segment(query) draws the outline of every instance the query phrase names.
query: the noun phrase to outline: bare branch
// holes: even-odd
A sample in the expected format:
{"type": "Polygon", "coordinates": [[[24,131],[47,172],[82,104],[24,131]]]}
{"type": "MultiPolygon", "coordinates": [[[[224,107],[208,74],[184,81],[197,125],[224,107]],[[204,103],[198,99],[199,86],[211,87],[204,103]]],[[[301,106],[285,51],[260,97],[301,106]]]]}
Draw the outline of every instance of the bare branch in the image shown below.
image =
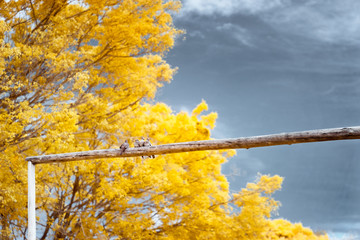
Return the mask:
{"type": "Polygon", "coordinates": [[[227,139],[217,140],[195,141],[169,144],[138,148],[128,148],[122,155],[119,149],[112,149],[98,150],[79,152],[47,155],[27,157],[26,160],[30,161],[34,164],[50,163],[55,162],[62,162],[93,159],[106,158],[127,157],[146,156],[164,154],[197,151],[212,150],[250,148],[271,146],[280,145],[288,145],[302,143],[341,140],[360,139],[360,126],[350,127],[314,130],[298,132],[284,133],[268,135],[227,139]]]}

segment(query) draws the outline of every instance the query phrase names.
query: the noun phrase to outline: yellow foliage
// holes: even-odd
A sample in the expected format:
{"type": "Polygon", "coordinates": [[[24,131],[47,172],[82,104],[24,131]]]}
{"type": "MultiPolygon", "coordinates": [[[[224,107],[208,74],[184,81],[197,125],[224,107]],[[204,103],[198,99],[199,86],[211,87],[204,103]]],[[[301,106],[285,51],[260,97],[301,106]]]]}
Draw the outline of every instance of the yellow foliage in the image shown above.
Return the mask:
{"type": "Polygon", "coordinates": [[[269,230],[268,239],[290,239],[299,240],[297,239],[304,240],[311,240],[315,239],[322,240],[328,239],[328,237],[324,235],[320,235],[314,234],[312,230],[308,228],[303,227],[301,223],[299,223],[293,224],[283,219],[277,219],[272,221],[271,221],[269,230]]]}
{"type": "Polygon", "coordinates": [[[196,117],[197,116],[203,111],[206,110],[208,110],[208,107],[204,100],[202,100],[202,102],[192,111],[192,115],[196,117]]]}
{"type": "MultiPolygon", "coordinates": [[[[143,136],[150,137],[154,144],[159,144],[209,139],[217,117],[216,113],[203,114],[208,108],[204,100],[189,114],[182,112],[176,114],[164,103],[149,103],[164,82],[169,82],[176,70],[166,63],[164,56],[173,45],[175,37],[182,32],[173,27],[171,15],[179,9],[181,2],[155,0],[121,1],[89,0],[69,1],[65,0],[19,1],[0,1],[0,210],[0,239],[25,239],[27,220],[27,171],[25,157],[36,155],[113,148],[117,148],[127,138],[132,146],[136,138],[143,136]]],[[[37,236],[43,239],[257,239],[287,236],[311,236],[312,232],[296,225],[270,220],[271,213],[280,205],[270,195],[279,189],[282,181],[280,177],[261,176],[256,183],[250,184],[237,194],[230,194],[227,180],[221,172],[221,164],[236,153],[233,149],[220,151],[207,151],[158,156],[154,159],[127,158],[38,165],[36,171],[38,230],[37,236]]]]}

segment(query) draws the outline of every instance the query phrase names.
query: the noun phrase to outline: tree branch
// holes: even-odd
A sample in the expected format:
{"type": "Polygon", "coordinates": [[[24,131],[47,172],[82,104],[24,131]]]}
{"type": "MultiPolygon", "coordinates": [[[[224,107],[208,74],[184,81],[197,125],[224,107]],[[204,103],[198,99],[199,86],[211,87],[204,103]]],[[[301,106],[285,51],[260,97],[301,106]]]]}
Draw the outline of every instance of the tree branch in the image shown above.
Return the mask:
{"type": "Polygon", "coordinates": [[[128,157],[145,156],[174,153],[197,151],[212,150],[250,148],[271,146],[280,145],[288,145],[302,143],[341,140],[360,139],[360,126],[350,127],[314,130],[298,132],[284,133],[268,135],[238,138],[217,140],[193,141],[160,145],[148,147],[136,148],[128,148],[122,155],[119,149],[112,149],[98,150],[79,152],[47,155],[27,157],[26,160],[30,161],[34,164],[39,164],[57,162],[61,162],[96,159],[103,158],[128,157]]]}

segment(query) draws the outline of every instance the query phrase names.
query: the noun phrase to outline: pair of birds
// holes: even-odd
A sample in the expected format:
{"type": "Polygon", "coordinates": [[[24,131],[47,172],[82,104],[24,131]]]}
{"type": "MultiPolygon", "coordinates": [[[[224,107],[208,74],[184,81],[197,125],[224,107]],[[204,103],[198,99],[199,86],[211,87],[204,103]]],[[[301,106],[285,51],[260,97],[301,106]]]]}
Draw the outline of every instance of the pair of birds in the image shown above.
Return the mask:
{"type": "MultiPolygon", "coordinates": [[[[136,139],[134,143],[134,147],[136,148],[141,147],[148,147],[152,146],[152,145],[149,138],[148,137],[146,141],[143,136],[141,139],[141,140],[136,139]]],[[[125,140],[125,141],[120,147],[120,154],[122,154],[130,147],[128,141],[129,140],[125,140]]],[[[153,155],[152,155],[148,157],[155,158],[155,156],[153,155]]],[[[143,156],[142,156],[143,159],[147,157],[143,156]]]]}

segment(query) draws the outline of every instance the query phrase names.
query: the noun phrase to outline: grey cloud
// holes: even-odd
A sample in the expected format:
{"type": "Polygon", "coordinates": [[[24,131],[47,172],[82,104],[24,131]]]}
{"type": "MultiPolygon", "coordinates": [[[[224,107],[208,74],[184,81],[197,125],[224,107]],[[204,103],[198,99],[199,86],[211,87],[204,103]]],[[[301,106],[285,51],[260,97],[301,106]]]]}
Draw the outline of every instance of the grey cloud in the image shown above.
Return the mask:
{"type": "Polygon", "coordinates": [[[356,44],[360,42],[360,17],[359,13],[360,7],[360,1],[346,0],[338,1],[316,0],[295,1],[285,0],[188,0],[184,0],[180,18],[186,18],[193,13],[205,16],[217,15],[224,16],[232,16],[237,14],[248,15],[255,15],[267,23],[280,32],[285,32],[314,39],[318,41],[329,43],[337,43],[356,44]]]}
{"type": "Polygon", "coordinates": [[[183,8],[181,14],[183,16],[189,13],[194,12],[201,15],[208,15],[217,14],[225,16],[231,15],[235,13],[241,12],[247,14],[254,14],[270,10],[276,8],[281,7],[290,1],[287,0],[183,0],[183,8]]]}
{"type": "Polygon", "coordinates": [[[359,1],[346,0],[340,1],[311,0],[300,4],[296,4],[267,13],[262,16],[263,19],[271,24],[279,30],[287,32],[291,32],[295,34],[305,36],[325,42],[332,43],[339,43],[337,42],[352,44],[360,42],[360,18],[359,13],[360,5],[359,1]]]}
{"type": "Polygon", "coordinates": [[[226,34],[230,36],[230,35],[236,40],[242,44],[246,46],[253,47],[252,39],[249,33],[246,29],[241,27],[241,26],[230,23],[225,23],[221,25],[216,27],[217,30],[226,34]]]}
{"type": "Polygon", "coordinates": [[[195,30],[196,31],[192,31],[189,33],[189,37],[190,36],[194,38],[199,38],[204,39],[205,37],[205,36],[201,31],[195,30]]]}

